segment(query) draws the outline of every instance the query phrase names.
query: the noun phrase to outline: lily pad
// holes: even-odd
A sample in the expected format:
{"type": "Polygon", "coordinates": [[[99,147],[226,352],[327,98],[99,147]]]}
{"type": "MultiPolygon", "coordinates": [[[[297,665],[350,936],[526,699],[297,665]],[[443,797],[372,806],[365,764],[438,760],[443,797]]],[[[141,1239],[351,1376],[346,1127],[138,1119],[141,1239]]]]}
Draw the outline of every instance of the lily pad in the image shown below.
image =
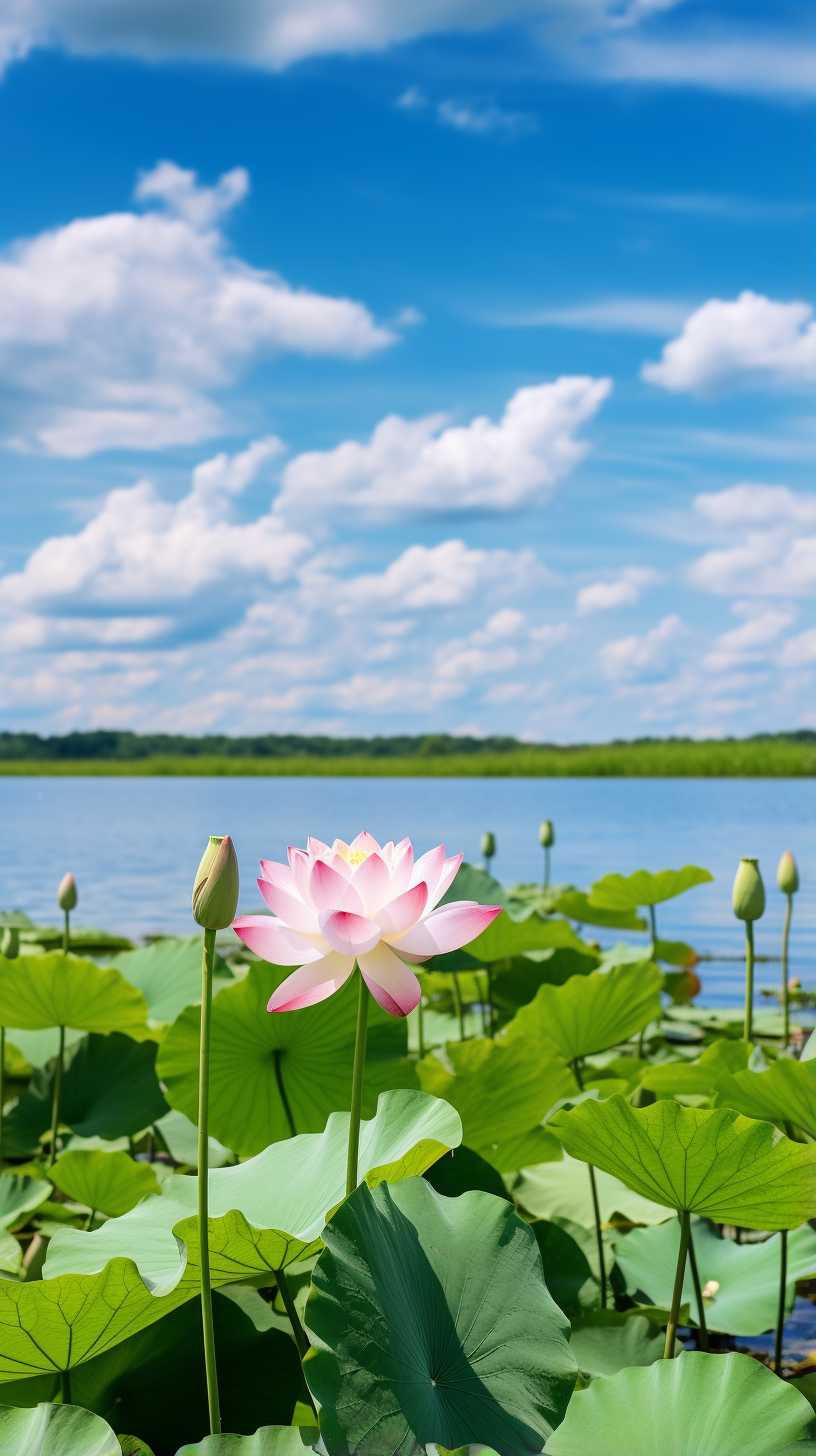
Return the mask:
{"type": "MultiPolygon", "coordinates": [[[[246,1163],[209,1172],[211,1277],[214,1285],[229,1283],[260,1271],[277,1269],[315,1250],[327,1216],[344,1198],[349,1114],[334,1113],[322,1134],[308,1134],[274,1144],[246,1163]]],[[[198,1289],[197,1176],[167,1177],[159,1194],[146,1200],[121,1218],[110,1220],[96,1231],[60,1230],[51,1241],[44,1271],[46,1281],[65,1273],[94,1274],[115,1258],[133,1259],[145,1284],[155,1296],[165,1296],[182,1284],[190,1295],[198,1289]]],[[[461,1139],[461,1121],[450,1106],[420,1092],[398,1091],[382,1094],[374,1120],[360,1123],[359,1174],[374,1183],[386,1178],[393,1181],[421,1173],[461,1139]]]]}
{"type": "MultiPolygon", "coordinates": [[[[147,1004],[149,1018],[156,1023],[172,1023],[186,1006],[201,1001],[203,939],[198,936],[162,939],[147,947],[124,952],[116,957],[113,964],[127,981],[141,991],[147,1004]]],[[[215,957],[213,994],[217,993],[224,985],[232,983],[233,978],[228,966],[221,956],[215,957]]]]}
{"type": "Polygon", "coordinates": [[[765,1071],[742,1070],[735,1073],[724,1072],[716,1082],[716,1106],[733,1108],[748,1116],[773,1122],[783,1130],[789,1124],[816,1139],[816,1060],[800,1062],[788,1057],[780,1057],[765,1071]]]}
{"type": "Polygon", "coordinates": [[[269,1426],[260,1429],[250,1436],[233,1435],[207,1436],[200,1443],[183,1445],[176,1456],[303,1456],[304,1450],[311,1450],[320,1438],[317,1427],[275,1427],[269,1426]]]}
{"type": "Polygon", "coordinates": [[[643,906],[653,906],[673,898],[700,884],[713,881],[713,876],[708,870],[688,864],[678,871],[666,870],[653,874],[645,870],[639,870],[626,877],[619,874],[609,874],[591,886],[590,901],[599,907],[619,911],[633,911],[643,906]]]}
{"type": "MultiPolygon", "coordinates": [[[[780,1237],[777,1233],[761,1244],[738,1244],[722,1236],[705,1220],[693,1219],[692,1227],[695,1255],[702,1288],[712,1281],[717,1286],[712,1299],[706,1302],[705,1313],[707,1328],[719,1332],[749,1336],[763,1334],[776,1324],[779,1293],[780,1237]]],[[[631,1296],[637,1291],[654,1304],[670,1304],[679,1249],[680,1221],[673,1219],[655,1228],[637,1229],[615,1242],[615,1256],[631,1296]]],[[[816,1234],[807,1224],[788,1234],[786,1310],[793,1309],[796,1280],[816,1275],[816,1234]]],[[[681,1301],[689,1303],[691,1320],[696,1322],[697,1308],[691,1271],[687,1265],[681,1301]]]]}
{"type": "Polygon", "coordinates": [[[588,895],[582,891],[572,890],[562,894],[557,898],[554,908],[560,914],[579,923],[611,928],[645,932],[648,923],[632,910],[617,910],[605,908],[598,904],[593,904],[588,895]]]}
{"type": "MultiPolygon", "coordinates": [[[[542,1219],[567,1218],[587,1228],[594,1228],[594,1212],[586,1164],[566,1155],[562,1161],[524,1168],[520,1173],[513,1187],[513,1194],[519,1204],[533,1217],[542,1219]]],[[[609,1173],[596,1168],[596,1182],[602,1223],[609,1224],[621,1219],[636,1224],[659,1224],[671,1216],[665,1206],[643,1196],[609,1173]]]]}
{"type": "Polygon", "coordinates": [[[83,1456],[122,1456],[119,1441],[107,1422],[91,1412],[72,1405],[58,1404],[41,1404],[32,1410],[0,1406],[0,1446],[5,1456],[77,1456],[81,1452],[83,1456]]]}
{"type": "MultiPolygon", "coordinates": [[[[60,1105],[60,1121],[81,1137],[103,1137],[109,1140],[138,1133],[168,1111],[155,1073],[156,1043],[151,1041],[138,1042],[117,1032],[106,1036],[92,1034],[74,1045],[67,1053],[60,1105]]],[[[39,1138],[50,1129],[54,1070],[53,1065],[35,1071],[28,1089],[4,1118],[4,1135],[15,1149],[23,1153],[36,1149],[39,1138]]]]}
{"type": "MultiPolygon", "coordinates": [[[[253,965],[245,979],[222,990],[212,1005],[210,1072],[210,1131],[219,1141],[243,1157],[252,1157],[271,1143],[297,1134],[321,1132],[331,1111],[349,1109],[356,1028],[357,987],[351,981],[325,1001],[301,1011],[269,1014],[265,1008],[273,991],[292,970],[260,963],[253,965]]],[[[158,1074],[166,1085],[169,1104],[193,1120],[197,1119],[200,1006],[188,1006],[176,1020],[162,1044],[157,1063],[158,1074]]],[[[370,1008],[363,1111],[373,1113],[383,1079],[378,1077],[380,1063],[404,1059],[408,1053],[406,1021],[391,1017],[372,1001],[370,1008]]]]}
{"type": "Polygon", "coordinates": [[[49,1178],[71,1199],[84,1205],[90,1209],[114,1217],[127,1213],[146,1195],[159,1193],[159,1184],[150,1163],[135,1161],[123,1151],[69,1151],[61,1155],[49,1172],[49,1178]]]}
{"type": "Polygon", "coordinates": [[[303,1365],[309,1385],[321,1407],[321,1434],[330,1456],[379,1451],[405,1456],[432,1440],[452,1449],[474,1440],[490,1444],[508,1456],[540,1452],[544,1440],[563,1417],[577,1372],[568,1340],[568,1323],[547,1292],[534,1235],[507,1203],[479,1191],[446,1200],[420,1178],[393,1187],[359,1188],[335,1214],[324,1232],[325,1249],[315,1265],[305,1321],[313,1343],[303,1365]]]}
{"type": "Polygon", "coordinates": [[[467,1042],[448,1042],[443,1051],[429,1054],[418,1064],[417,1071],[423,1090],[448,1101],[462,1116],[464,1142],[501,1172],[511,1171],[531,1161],[544,1161],[549,1157],[560,1157],[560,1144],[539,1124],[556,1102],[578,1092],[576,1081],[563,1058],[538,1036],[512,1039],[475,1038],[467,1042]]]}
{"type": "Polygon", "coordinates": [[[646,1368],[630,1368],[574,1394],[564,1422],[546,1444],[547,1456],[644,1456],[673,1452],[688,1456],[802,1456],[813,1450],[816,1419],[807,1401],[766,1367],[747,1355],[735,1353],[724,1355],[689,1352],[674,1360],[658,1361],[646,1368]]]}
{"type": "Polygon", "coordinates": [[[77,956],[56,953],[36,956],[21,956],[11,962],[0,956],[0,1026],[32,1030],[63,1026],[91,1032],[142,1032],[148,1017],[147,1004],[141,992],[127,982],[117,969],[101,967],[77,956]]]}
{"type": "Polygon", "coordinates": [[[660,1016],[662,976],[657,967],[647,961],[618,967],[606,972],[574,977],[561,987],[542,985],[529,1005],[522,1007],[501,1035],[508,1041],[532,1037],[553,1043],[566,1061],[606,1050],[628,1039],[660,1016]]]}
{"type": "Polygon", "coordinates": [[[730,1110],[691,1109],[665,1099],[643,1109],[633,1109],[621,1096],[601,1102],[586,1101],[570,1110],[555,1113],[550,1124],[570,1154],[613,1174],[644,1196],[678,1210],[686,1210],[743,1227],[773,1230],[795,1228],[816,1213],[816,1145],[801,1145],[779,1135],[770,1124],[745,1118],[730,1110]]]}

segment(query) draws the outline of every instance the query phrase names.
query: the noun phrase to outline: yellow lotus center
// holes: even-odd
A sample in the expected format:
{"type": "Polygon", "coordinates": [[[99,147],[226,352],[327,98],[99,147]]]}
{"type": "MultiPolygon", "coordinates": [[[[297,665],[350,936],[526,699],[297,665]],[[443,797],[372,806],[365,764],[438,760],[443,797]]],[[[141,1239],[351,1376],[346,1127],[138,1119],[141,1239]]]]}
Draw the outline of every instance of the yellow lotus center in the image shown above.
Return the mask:
{"type": "Polygon", "coordinates": [[[337,851],[341,856],[350,866],[355,867],[364,861],[368,856],[366,852],[360,850],[352,851],[347,848],[341,848],[337,851]]]}

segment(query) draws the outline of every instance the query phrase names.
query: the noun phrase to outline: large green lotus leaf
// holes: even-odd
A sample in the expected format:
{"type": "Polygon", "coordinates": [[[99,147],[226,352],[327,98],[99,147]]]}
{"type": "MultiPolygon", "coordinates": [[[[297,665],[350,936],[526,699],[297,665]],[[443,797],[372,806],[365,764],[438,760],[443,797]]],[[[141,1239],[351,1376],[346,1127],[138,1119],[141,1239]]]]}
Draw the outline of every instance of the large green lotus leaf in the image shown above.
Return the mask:
{"type": "MultiPolygon", "coordinates": [[[[16,1050],[26,1064],[20,1075],[30,1075],[31,1069],[43,1067],[58,1054],[60,1042],[60,1029],[55,1027],[36,1031],[29,1031],[22,1029],[8,1029],[6,1033],[6,1066],[8,1071],[9,1063],[9,1052],[16,1050]]],[[[83,1031],[70,1028],[65,1028],[65,1047],[69,1047],[86,1035],[83,1031]]],[[[12,1069],[9,1075],[16,1075],[12,1069]]]]}
{"type": "MultiPolygon", "coordinates": [[[[60,1103],[60,1121],[79,1136],[112,1139],[136,1134],[162,1116],[168,1109],[157,1079],[155,1065],[157,1047],[154,1041],[135,1041],[119,1032],[105,1036],[92,1033],[67,1051],[60,1103]]],[[[28,1090],[4,1118],[4,1134],[23,1151],[31,1150],[50,1127],[53,1092],[54,1064],[34,1072],[28,1090]]]]}
{"type": "Polygon", "coordinates": [[[719,1077],[726,1071],[739,1071],[746,1068],[752,1048],[750,1043],[719,1038],[706,1047],[699,1059],[692,1062],[684,1061],[674,1061],[647,1067],[640,1078],[640,1084],[660,1097],[671,1097],[679,1095],[707,1095],[711,1093],[719,1077]]]}
{"type": "Polygon", "coordinates": [[[564,1422],[546,1444],[547,1456],[656,1456],[769,1456],[812,1456],[816,1419],[808,1401],[751,1356],[735,1353],[725,1355],[688,1352],[673,1360],[658,1361],[649,1367],[628,1369],[574,1393],[564,1422]]]}
{"type": "Polygon", "coordinates": [[[91,1412],[72,1405],[54,1404],[40,1404],[34,1409],[18,1409],[6,1406],[0,1407],[0,1448],[5,1456],[81,1456],[122,1456],[119,1441],[108,1423],[91,1412]]]}
{"type": "Polygon", "coordinates": [[[609,874],[591,885],[590,900],[599,907],[619,911],[633,911],[642,906],[653,906],[673,898],[696,886],[713,880],[712,874],[705,869],[688,864],[678,871],[666,870],[653,874],[645,870],[637,871],[627,877],[617,874],[609,874]]]}
{"type": "Polygon", "coordinates": [[[321,1407],[321,1435],[330,1456],[412,1455],[433,1440],[451,1449],[473,1440],[490,1444],[505,1456],[540,1452],[545,1438],[562,1418],[577,1372],[568,1341],[569,1324],[547,1291],[534,1235],[505,1201],[477,1191],[447,1200],[420,1178],[397,1185],[358,1189],[325,1227],[323,1252],[315,1265],[304,1319],[313,1343],[303,1365],[309,1385],[321,1407]]]}
{"type": "Polygon", "coordinates": [[[62,1026],[103,1033],[115,1030],[138,1033],[144,1029],[148,1016],[147,1004],[142,993],[128,983],[118,970],[99,966],[77,956],[55,953],[35,956],[23,956],[10,961],[0,956],[0,1026],[33,1030],[62,1026]]]}
{"type": "Polygon", "coordinates": [[[560,895],[556,901],[554,908],[560,914],[579,923],[611,928],[638,931],[645,931],[648,927],[646,921],[631,910],[617,910],[605,908],[592,903],[587,893],[572,889],[560,895]]]}
{"type": "MultiPolygon", "coordinates": [[[[198,1167],[198,1129],[193,1122],[175,1109],[172,1109],[154,1123],[155,1131],[159,1134],[175,1163],[198,1167]]],[[[210,1169],[218,1168],[233,1160],[232,1152],[212,1137],[208,1137],[208,1165],[210,1169]]]]}
{"type": "Polygon", "coordinates": [[[470,900],[482,904],[498,905],[504,907],[506,903],[506,893],[501,883],[483,869],[474,866],[463,861],[454,880],[439,903],[444,904],[462,900],[470,900]]]}
{"type": "Polygon", "coordinates": [[[771,1121],[784,1130],[787,1123],[804,1132],[811,1138],[816,1138],[816,1060],[801,1062],[782,1056],[763,1072],[741,1070],[735,1073],[724,1072],[715,1083],[715,1106],[732,1108],[750,1117],[771,1121]]]}
{"type": "MultiPolygon", "coordinates": [[[[185,1007],[201,1000],[202,968],[202,939],[198,936],[162,939],[147,947],[124,952],[114,959],[113,964],[129,983],[141,991],[147,1004],[150,1020],[159,1023],[172,1023],[185,1007]]],[[[215,967],[214,994],[233,979],[226,962],[216,955],[215,967]]]]}
{"type": "Polygon", "coordinates": [[[600,1302],[600,1286],[580,1245],[558,1224],[545,1220],[538,1220],[531,1225],[541,1254],[545,1282],[550,1293],[560,1308],[571,1320],[592,1309],[600,1302]]]}
{"type": "Polygon", "coordinates": [[[319,1433],[316,1427],[270,1427],[260,1429],[250,1436],[227,1434],[207,1437],[199,1443],[185,1445],[179,1449],[177,1456],[303,1456],[304,1449],[312,1449],[317,1442],[319,1433]]]}
{"type": "Polygon", "coordinates": [[[425,1172],[424,1177],[437,1191],[447,1197],[455,1197],[466,1191],[485,1191],[512,1202],[512,1198],[506,1191],[502,1177],[492,1165],[467,1146],[460,1145],[444,1155],[425,1172]]]}
{"type": "MultiPolygon", "coordinates": [[[[773,1327],[777,1317],[780,1264],[780,1234],[774,1235],[762,1244],[739,1244],[720,1236],[706,1220],[692,1221],[692,1236],[701,1285],[714,1281],[718,1286],[711,1301],[706,1303],[707,1328],[720,1332],[747,1336],[761,1334],[773,1327]]],[[[638,1291],[655,1305],[670,1305],[679,1249],[680,1221],[673,1219],[655,1228],[635,1230],[615,1243],[616,1260],[624,1276],[630,1295],[638,1291]]],[[[787,1310],[793,1307],[796,1280],[816,1276],[816,1234],[807,1224],[788,1235],[787,1277],[787,1310]]],[[[688,1263],[681,1301],[689,1303],[691,1320],[696,1320],[697,1309],[691,1272],[688,1263]]]]}
{"type": "MultiPolygon", "coordinates": [[[[664,1356],[665,1335],[660,1325],[633,1310],[621,1313],[611,1309],[595,1309],[572,1319],[571,1345],[580,1370],[587,1377],[611,1376],[628,1367],[650,1365],[664,1356]]],[[[676,1353],[680,1353],[684,1347],[678,1342],[676,1353]]]]}
{"type": "Polygon", "coordinates": [[[466,946],[467,954],[476,959],[479,964],[487,964],[519,955],[530,950],[556,948],[569,948],[587,955],[588,947],[575,933],[566,921],[543,918],[535,911],[518,920],[513,919],[505,912],[500,915],[477,937],[466,946]]]}
{"type": "MultiPolygon", "coordinates": [[[[349,1114],[334,1113],[322,1134],[307,1134],[271,1145],[262,1153],[240,1165],[210,1171],[209,1186],[211,1271],[213,1284],[229,1283],[260,1271],[281,1268],[315,1247],[328,1215],[344,1198],[349,1114]]],[[[146,1285],[156,1296],[164,1296],[183,1284],[189,1295],[196,1291],[198,1278],[197,1176],[167,1177],[159,1194],[145,1200],[129,1213],[90,1232],[64,1228],[52,1238],[44,1270],[46,1281],[65,1273],[95,1274],[114,1258],[133,1258],[146,1285]]],[[[461,1122],[452,1107],[420,1092],[394,1091],[381,1095],[375,1119],[360,1123],[359,1173],[369,1181],[396,1180],[424,1172],[443,1152],[461,1141],[461,1122]]]]}
{"type": "MultiPolygon", "coordinates": [[[[512,1189],[516,1201],[533,1217],[544,1219],[568,1219],[587,1228],[594,1227],[594,1214],[590,1183],[585,1163],[566,1156],[561,1161],[523,1168],[512,1189]]],[[[662,1222],[671,1216],[666,1207],[635,1192],[617,1178],[598,1168],[595,1174],[602,1222],[608,1224],[621,1219],[636,1224],[653,1224],[662,1222]]]]}
{"type": "Polygon", "coordinates": [[[7,1229],[18,1223],[24,1213],[28,1213],[39,1207],[52,1194],[49,1182],[42,1178],[19,1175],[9,1171],[0,1175],[0,1229],[7,1229]]]}
{"type": "MultiPolygon", "coordinates": [[[[200,1304],[193,1299],[158,1322],[81,1365],[71,1372],[71,1400],[111,1422],[115,1429],[138,1429],[155,1456],[173,1456],[184,1441],[202,1439],[210,1430],[201,1337],[200,1304]]],[[[271,1309],[255,1291],[247,1291],[269,1318],[260,1328],[236,1303],[216,1292],[212,1301],[222,1423],[231,1430],[248,1434],[268,1423],[291,1422],[302,1381],[300,1362],[292,1337],[270,1324],[271,1309]]],[[[12,1382],[1,1389],[3,1400],[19,1406],[34,1406],[39,1399],[57,1398],[59,1375],[12,1382]]]]}
{"type": "Polygon", "coordinates": [[[522,1007],[502,1034],[507,1041],[528,1038],[552,1042],[566,1061],[606,1050],[626,1040],[660,1017],[662,976],[658,968],[649,962],[618,966],[607,972],[574,977],[559,987],[542,985],[529,1005],[522,1007]]]}
{"type": "Polygon", "coordinates": [[[535,951],[529,954],[515,957],[500,969],[494,969],[491,979],[491,999],[497,1008],[514,1013],[532,1000],[540,985],[562,986],[573,976],[586,976],[598,967],[598,955],[588,947],[585,953],[569,948],[535,951]]]}
{"type": "Polygon", "coordinates": [[[540,1159],[560,1155],[556,1141],[538,1125],[556,1103],[578,1091],[574,1077],[561,1056],[538,1036],[508,1040],[476,1038],[466,1042],[449,1042],[442,1051],[427,1055],[416,1067],[423,1090],[450,1102],[462,1117],[464,1141],[501,1172],[513,1170],[531,1160],[518,1140],[535,1131],[535,1142],[528,1151],[532,1153],[540,1146],[540,1159]]]}
{"type": "Polygon", "coordinates": [[[49,1172],[49,1178],[71,1199],[84,1205],[90,1209],[114,1217],[127,1213],[145,1196],[159,1193],[159,1184],[154,1171],[149,1163],[135,1161],[124,1151],[93,1151],[69,1150],[61,1155],[49,1172]]]}
{"type": "Polygon", "coordinates": [[[684,1107],[665,1099],[643,1109],[632,1108],[621,1096],[599,1102],[588,1100],[570,1110],[555,1113],[550,1124],[570,1154],[615,1175],[644,1196],[678,1210],[685,1210],[743,1227],[773,1230],[795,1228],[816,1213],[816,1145],[800,1145],[781,1135],[768,1123],[753,1121],[729,1109],[708,1110],[684,1107]]]}
{"type": "MultiPolygon", "coordinates": [[[[243,1157],[252,1157],[271,1143],[291,1136],[282,1089],[297,1133],[321,1132],[331,1111],[349,1109],[356,1028],[357,987],[354,978],[327,1000],[301,1011],[271,1014],[265,1009],[272,992],[292,970],[259,963],[252,966],[245,979],[220,991],[212,1006],[210,1069],[210,1130],[217,1139],[243,1157]]],[[[191,1119],[197,1119],[200,1007],[190,1005],[175,1021],[162,1045],[157,1062],[158,1073],[167,1088],[168,1102],[191,1119]]],[[[382,1063],[407,1056],[407,1027],[405,1021],[388,1015],[371,999],[363,1111],[372,1114],[382,1085],[377,1076],[382,1063]]]]}

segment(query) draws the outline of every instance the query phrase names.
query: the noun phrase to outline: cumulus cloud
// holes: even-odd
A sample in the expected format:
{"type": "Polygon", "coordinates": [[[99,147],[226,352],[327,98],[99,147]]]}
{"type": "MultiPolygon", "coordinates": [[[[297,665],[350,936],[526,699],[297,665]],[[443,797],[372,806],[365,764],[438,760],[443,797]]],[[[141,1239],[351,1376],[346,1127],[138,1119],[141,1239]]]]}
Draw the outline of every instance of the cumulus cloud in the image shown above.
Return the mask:
{"type": "Polygon", "coordinates": [[[751,616],[740,626],[717,636],[712,648],[703,659],[703,668],[713,672],[730,672],[737,668],[767,661],[769,653],[787,627],[793,622],[795,615],[791,610],[768,609],[751,616]]]}
{"type": "Polygon", "coordinates": [[[147,213],[124,212],[77,220],[14,245],[0,262],[0,377],[5,382],[13,445],[75,458],[113,447],[152,449],[207,439],[224,427],[223,415],[212,394],[233,383],[254,359],[283,351],[361,358],[394,342],[394,334],[376,324],[362,303],[294,288],[275,274],[251,267],[230,253],[218,224],[249,190],[249,175],[241,168],[225,174],[214,187],[200,187],[195,174],[164,161],[137,183],[137,198],[159,205],[147,213]]]}
{"type": "Polygon", "coordinates": [[[816,380],[816,327],[811,306],[804,302],[779,302],[746,290],[735,300],[710,299],[687,319],[680,335],[665,345],[660,362],[643,364],[642,378],[671,391],[705,395],[727,387],[772,383],[797,387],[816,380]]]}
{"type": "Polygon", "coordinates": [[[582,616],[597,611],[610,610],[620,606],[635,605],[639,600],[644,589],[661,581],[661,574],[652,568],[631,566],[625,568],[616,579],[606,582],[596,582],[581,589],[578,593],[576,600],[578,611],[582,616]]]}
{"type": "Polygon", "coordinates": [[[458,510],[504,511],[522,508],[545,499],[556,482],[578,464],[590,447],[575,436],[581,425],[593,416],[612,389],[610,380],[564,376],[554,383],[522,388],[511,397],[498,424],[482,416],[461,427],[447,424],[445,415],[435,415],[411,422],[393,414],[380,422],[367,442],[346,441],[330,451],[302,453],[284,468],[277,510],[303,515],[356,508],[373,520],[446,513],[458,510]]]}
{"type": "Polygon", "coordinates": [[[782,486],[744,483],[722,492],[699,495],[694,502],[695,511],[703,520],[727,532],[728,544],[708,551],[694,561],[689,570],[689,579],[693,585],[716,594],[750,597],[763,596],[804,597],[816,593],[816,534],[808,534],[807,527],[816,525],[816,496],[792,491],[782,486]]]}
{"type": "Polygon", "coordinates": [[[395,608],[401,611],[408,610],[455,607],[470,599],[475,593],[505,583],[519,589],[532,580],[539,569],[533,550],[523,549],[519,551],[472,549],[459,539],[451,539],[432,547],[413,545],[404,550],[383,572],[359,575],[345,580],[339,585],[332,580],[329,590],[338,610],[345,614],[367,613],[376,608],[395,608]]]}
{"type": "Polygon", "coordinates": [[[655,626],[643,635],[631,635],[605,644],[601,649],[599,655],[603,671],[608,678],[614,681],[629,681],[646,680],[661,676],[671,668],[676,659],[678,646],[686,634],[687,628],[678,615],[667,615],[655,626]]]}

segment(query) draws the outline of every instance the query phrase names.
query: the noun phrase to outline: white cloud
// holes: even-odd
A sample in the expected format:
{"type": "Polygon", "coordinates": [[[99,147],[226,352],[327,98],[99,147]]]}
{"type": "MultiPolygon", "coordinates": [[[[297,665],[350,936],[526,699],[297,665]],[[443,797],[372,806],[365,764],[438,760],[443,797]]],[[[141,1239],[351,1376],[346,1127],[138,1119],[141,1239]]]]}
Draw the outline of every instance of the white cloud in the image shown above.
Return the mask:
{"type": "Polygon", "coordinates": [[[816,535],[805,534],[803,528],[816,523],[816,496],[793,492],[784,487],[745,483],[719,493],[700,495],[694,501],[695,512],[709,523],[727,532],[729,544],[708,551],[691,564],[688,580],[695,586],[719,595],[802,597],[816,593],[816,535]]]}
{"type": "Polygon", "coordinates": [[[784,644],[780,656],[780,665],[784,668],[794,668],[807,666],[816,662],[816,627],[813,627],[790,639],[784,644]]]}
{"type": "Polygon", "coordinates": [[[770,658],[769,649],[773,648],[783,631],[793,622],[795,614],[789,610],[769,609],[752,616],[740,626],[718,636],[703,660],[703,667],[710,672],[729,672],[752,663],[764,663],[770,658]]]}
{"type": "Polygon", "coordinates": [[[804,302],[779,302],[746,290],[734,301],[711,299],[695,311],[686,321],[680,336],[666,345],[659,363],[646,363],[641,370],[643,378],[674,392],[687,392],[704,395],[726,387],[767,383],[800,386],[816,379],[816,327],[811,306],[804,302]]]}
{"type": "Polygon", "coordinates": [[[137,196],[160,204],[160,211],[118,213],[78,220],[14,245],[0,262],[0,377],[5,381],[13,444],[74,458],[113,447],[152,449],[202,440],[219,432],[225,422],[211,394],[235,381],[254,359],[281,351],[360,358],[395,341],[393,333],[377,326],[363,304],[293,288],[275,274],[254,268],[229,253],[217,223],[247,192],[250,180],[242,168],[226,173],[213,188],[200,187],[194,174],[165,161],[139,180],[137,196]]]}
{"type": "Polygon", "coordinates": [[[482,415],[465,426],[448,425],[441,414],[410,422],[394,414],[379,422],[368,442],[346,441],[329,452],[305,452],[285,466],[277,509],[298,514],[341,512],[353,506],[375,520],[467,510],[503,511],[517,509],[545,499],[556,482],[578,464],[590,446],[574,437],[580,426],[595,414],[611,390],[611,380],[562,376],[557,382],[519,389],[509,401],[498,425],[482,415]]]}
{"type": "Polygon", "coordinates": [[[633,681],[657,677],[667,672],[675,660],[678,645],[686,634],[687,629],[679,616],[670,615],[665,617],[653,628],[642,636],[632,635],[607,643],[599,652],[602,668],[607,677],[614,681],[633,681]]]}
{"type": "Polygon", "coordinates": [[[538,129],[538,119],[533,113],[508,110],[493,103],[486,104],[468,103],[448,98],[433,104],[419,87],[413,85],[400,95],[396,104],[400,109],[408,111],[431,111],[439,122],[456,130],[482,135],[499,134],[518,136],[528,134],[538,129]]]}
{"type": "Polygon", "coordinates": [[[650,39],[633,36],[616,37],[583,53],[579,59],[601,79],[681,86],[726,92],[788,99],[816,94],[816,57],[808,33],[792,38],[781,31],[746,35],[735,28],[731,34],[702,34],[690,38],[650,39]]]}
{"type": "MultiPolygon", "coordinates": [[[[399,611],[457,607],[479,591],[507,585],[518,590],[534,578],[539,569],[534,552],[528,549],[518,551],[470,549],[461,540],[451,539],[431,548],[417,544],[409,547],[381,573],[360,575],[340,582],[332,581],[325,588],[339,611],[345,614],[370,613],[373,608],[392,609],[399,611]]],[[[317,597],[323,594],[318,587],[310,584],[310,592],[317,597]]]]}
{"type": "Polygon", "coordinates": [[[583,588],[578,592],[576,600],[579,613],[583,615],[597,611],[605,611],[621,606],[633,605],[639,602],[643,589],[662,581],[661,574],[652,568],[631,566],[624,569],[615,581],[593,583],[583,588]]]}
{"type": "Polygon", "coordinates": [[[525,328],[550,327],[605,333],[627,333],[664,336],[681,327],[688,314],[688,306],[669,299],[637,297],[614,297],[565,307],[533,309],[519,313],[494,314],[488,321],[500,326],[525,328]]]}

